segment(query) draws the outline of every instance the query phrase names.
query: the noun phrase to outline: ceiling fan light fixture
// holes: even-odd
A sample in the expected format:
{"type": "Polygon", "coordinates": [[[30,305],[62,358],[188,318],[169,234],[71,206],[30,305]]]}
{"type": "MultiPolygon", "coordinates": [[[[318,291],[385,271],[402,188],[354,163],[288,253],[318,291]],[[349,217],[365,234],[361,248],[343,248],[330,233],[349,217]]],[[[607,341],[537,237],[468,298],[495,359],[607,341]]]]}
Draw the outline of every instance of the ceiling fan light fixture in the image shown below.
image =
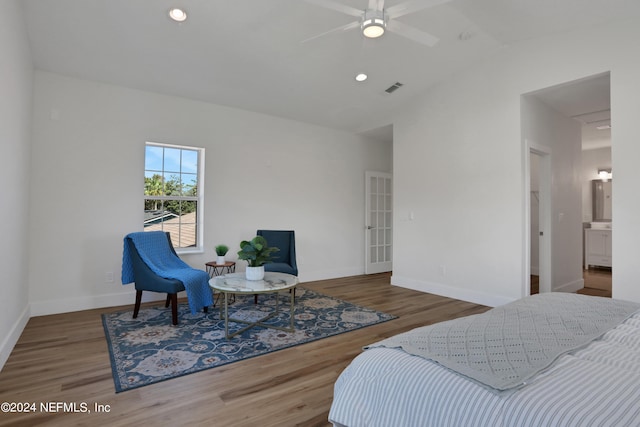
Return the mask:
{"type": "Polygon", "coordinates": [[[365,37],[370,38],[377,38],[383,35],[386,29],[387,23],[383,12],[373,11],[366,11],[362,23],[362,32],[365,37]]]}
{"type": "Polygon", "coordinates": [[[377,38],[383,35],[385,31],[384,21],[378,18],[374,18],[364,22],[362,28],[363,35],[368,38],[377,38]]]}

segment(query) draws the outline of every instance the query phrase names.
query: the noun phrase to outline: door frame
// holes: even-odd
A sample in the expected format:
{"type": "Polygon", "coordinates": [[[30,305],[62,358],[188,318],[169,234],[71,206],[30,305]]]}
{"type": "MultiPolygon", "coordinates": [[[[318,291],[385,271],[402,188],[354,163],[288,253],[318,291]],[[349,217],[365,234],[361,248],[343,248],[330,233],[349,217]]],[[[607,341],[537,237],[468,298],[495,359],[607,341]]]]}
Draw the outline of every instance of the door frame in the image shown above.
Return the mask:
{"type": "Polygon", "coordinates": [[[539,242],[539,293],[551,292],[552,288],[552,226],[551,179],[551,160],[552,152],[550,147],[537,144],[525,139],[524,179],[525,183],[524,200],[524,213],[525,217],[524,226],[524,272],[522,296],[530,296],[531,276],[531,172],[531,155],[538,155],[540,159],[538,167],[539,199],[539,230],[542,230],[543,234],[539,242]]]}
{"type": "Polygon", "coordinates": [[[387,172],[365,171],[365,207],[364,212],[365,218],[364,241],[365,249],[364,253],[365,257],[365,274],[371,274],[392,271],[393,249],[393,175],[387,172]],[[371,234],[376,228],[372,226],[371,219],[371,190],[370,185],[372,177],[382,178],[390,180],[390,194],[391,198],[390,205],[384,212],[390,214],[390,223],[388,228],[390,229],[390,252],[388,261],[371,263],[371,234]]]}

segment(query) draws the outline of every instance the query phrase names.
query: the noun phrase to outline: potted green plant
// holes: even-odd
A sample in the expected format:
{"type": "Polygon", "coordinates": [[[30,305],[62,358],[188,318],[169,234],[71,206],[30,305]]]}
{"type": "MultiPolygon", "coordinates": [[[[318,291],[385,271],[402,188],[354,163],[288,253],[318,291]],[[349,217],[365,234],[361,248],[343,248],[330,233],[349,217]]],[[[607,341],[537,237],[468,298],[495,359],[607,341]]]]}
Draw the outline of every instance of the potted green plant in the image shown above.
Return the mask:
{"type": "Polygon", "coordinates": [[[216,264],[221,265],[225,264],[225,256],[229,249],[228,246],[224,245],[216,245],[215,250],[217,255],[217,259],[216,264]]]}
{"type": "Polygon", "coordinates": [[[238,259],[245,260],[249,263],[245,273],[247,280],[262,280],[264,277],[264,264],[265,264],[271,261],[271,254],[280,250],[275,247],[269,247],[265,238],[261,236],[256,236],[250,241],[243,240],[240,244],[240,250],[238,253],[238,259]]]}

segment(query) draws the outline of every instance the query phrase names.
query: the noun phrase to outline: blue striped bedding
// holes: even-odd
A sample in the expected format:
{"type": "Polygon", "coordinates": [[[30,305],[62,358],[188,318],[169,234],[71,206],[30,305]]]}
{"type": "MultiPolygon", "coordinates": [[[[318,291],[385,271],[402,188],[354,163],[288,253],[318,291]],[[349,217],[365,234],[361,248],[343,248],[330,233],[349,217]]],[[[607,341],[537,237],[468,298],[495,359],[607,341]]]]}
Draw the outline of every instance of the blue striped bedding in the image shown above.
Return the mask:
{"type": "Polygon", "coordinates": [[[461,427],[485,426],[490,427],[535,426],[574,427],[597,426],[640,426],[640,313],[636,313],[625,321],[585,347],[560,357],[553,366],[531,378],[527,385],[510,393],[502,394],[496,393],[426,359],[408,354],[401,350],[381,347],[369,349],[354,359],[340,376],[334,386],[334,398],[328,419],[336,427],[442,426],[461,427]]]}

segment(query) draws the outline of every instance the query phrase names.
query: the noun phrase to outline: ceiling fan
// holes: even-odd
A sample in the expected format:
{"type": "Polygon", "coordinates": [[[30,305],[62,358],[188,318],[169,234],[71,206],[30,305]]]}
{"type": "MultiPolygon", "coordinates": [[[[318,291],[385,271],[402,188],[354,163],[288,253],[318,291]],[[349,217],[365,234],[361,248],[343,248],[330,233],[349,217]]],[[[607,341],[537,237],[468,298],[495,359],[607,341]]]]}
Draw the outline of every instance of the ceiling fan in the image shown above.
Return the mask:
{"type": "Polygon", "coordinates": [[[412,0],[395,5],[388,8],[384,8],[384,0],[368,0],[368,7],[364,10],[357,9],[331,0],[304,0],[305,2],[359,18],[358,20],[314,36],[303,41],[303,43],[335,32],[344,31],[360,27],[364,36],[368,38],[376,38],[382,36],[387,30],[419,43],[432,47],[439,41],[437,37],[407,25],[394,19],[414,12],[448,2],[449,0],[412,0]]]}

